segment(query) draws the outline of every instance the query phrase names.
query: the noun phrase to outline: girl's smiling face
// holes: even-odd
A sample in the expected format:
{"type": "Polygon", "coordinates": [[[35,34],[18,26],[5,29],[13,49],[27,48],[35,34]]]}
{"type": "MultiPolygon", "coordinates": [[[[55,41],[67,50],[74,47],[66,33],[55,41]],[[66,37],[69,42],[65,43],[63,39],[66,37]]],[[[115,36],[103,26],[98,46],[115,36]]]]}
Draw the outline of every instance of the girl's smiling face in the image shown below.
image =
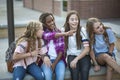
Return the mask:
{"type": "Polygon", "coordinates": [[[52,15],[50,15],[46,17],[46,27],[51,30],[53,30],[55,27],[55,23],[54,19],[52,15]]]}
{"type": "Polygon", "coordinates": [[[70,29],[72,29],[76,30],[78,25],[79,19],[78,21],[78,16],[76,14],[72,14],[69,18],[69,21],[68,22],[70,26],[70,29]]]}
{"type": "Polygon", "coordinates": [[[104,32],[103,26],[100,22],[96,22],[96,24],[95,22],[93,26],[94,28],[94,32],[97,34],[103,34],[104,32]]]}

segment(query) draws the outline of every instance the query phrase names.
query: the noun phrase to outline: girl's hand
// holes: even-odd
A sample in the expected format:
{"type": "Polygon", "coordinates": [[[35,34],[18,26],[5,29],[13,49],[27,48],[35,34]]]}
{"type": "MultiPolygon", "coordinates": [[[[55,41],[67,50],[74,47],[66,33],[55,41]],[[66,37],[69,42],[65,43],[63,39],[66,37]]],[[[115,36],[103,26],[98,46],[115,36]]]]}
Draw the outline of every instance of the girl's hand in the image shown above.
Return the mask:
{"type": "Polygon", "coordinates": [[[55,68],[55,64],[53,62],[51,67],[53,72],[54,72],[55,68]]]}
{"type": "Polygon", "coordinates": [[[74,32],[75,34],[76,30],[71,30],[67,32],[66,31],[66,36],[72,36],[74,32]]]}
{"type": "Polygon", "coordinates": [[[95,73],[96,72],[100,70],[100,66],[99,65],[95,65],[94,68],[95,73]]]}
{"type": "Polygon", "coordinates": [[[35,50],[30,53],[32,57],[38,57],[39,56],[38,53],[39,55],[39,50],[35,50]]]}
{"type": "Polygon", "coordinates": [[[44,56],[43,61],[43,63],[49,67],[51,67],[52,64],[48,56],[44,56]]]}
{"type": "Polygon", "coordinates": [[[70,66],[72,68],[76,68],[76,67],[78,60],[74,59],[75,60],[71,61],[70,66]]]}
{"type": "Polygon", "coordinates": [[[41,48],[39,48],[39,54],[41,55],[45,55],[47,52],[47,47],[45,46],[41,48]]]}

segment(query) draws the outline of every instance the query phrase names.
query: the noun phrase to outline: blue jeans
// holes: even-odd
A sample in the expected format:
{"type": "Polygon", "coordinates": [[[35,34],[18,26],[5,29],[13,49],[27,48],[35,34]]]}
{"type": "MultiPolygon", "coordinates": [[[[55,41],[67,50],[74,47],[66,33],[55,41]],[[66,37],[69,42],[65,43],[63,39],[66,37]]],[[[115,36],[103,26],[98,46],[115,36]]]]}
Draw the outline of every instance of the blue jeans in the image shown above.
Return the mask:
{"type": "Polygon", "coordinates": [[[35,78],[35,80],[45,80],[44,77],[44,75],[42,71],[39,66],[36,65],[36,63],[34,63],[30,64],[27,68],[28,69],[24,69],[23,66],[19,66],[14,68],[13,75],[13,80],[23,80],[25,76],[26,72],[27,72],[35,78]]]}
{"type": "MultiPolygon", "coordinates": [[[[56,80],[64,80],[65,68],[65,64],[61,59],[57,64],[55,68],[55,76],[56,80]]],[[[44,64],[43,63],[41,67],[45,75],[45,80],[52,80],[53,76],[52,78],[53,75],[53,72],[51,67],[49,67],[44,64]]],[[[53,62],[55,60],[50,60],[53,62]]]]}
{"type": "Polygon", "coordinates": [[[90,57],[91,56],[87,55],[81,59],[77,62],[77,67],[74,69],[73,70],[70,66],[71,61],[77,56],[71,55],[69,55],[67,59],[69,68],[71,73],[71,76],[72,80],[88,80],[90,67],[91,67],[90,57]],[[79,76],[80,73],[80,78],[79,76]]]}

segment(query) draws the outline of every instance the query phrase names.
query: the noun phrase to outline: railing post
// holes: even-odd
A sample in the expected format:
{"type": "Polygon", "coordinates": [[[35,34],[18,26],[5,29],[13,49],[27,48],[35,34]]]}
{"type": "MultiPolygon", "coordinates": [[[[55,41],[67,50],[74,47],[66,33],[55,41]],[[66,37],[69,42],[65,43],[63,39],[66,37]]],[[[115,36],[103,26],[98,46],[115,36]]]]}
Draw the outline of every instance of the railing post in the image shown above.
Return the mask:
{"type": "Polygon", "coordinates": [[[8,28],[8,35],[9,45],[15,40],[15,36],[14,27],[14,12],[13,5],[14,7],[13,2],[13,0],[7,0],[7,20],[8,26],[7,24],[8,28]]]}

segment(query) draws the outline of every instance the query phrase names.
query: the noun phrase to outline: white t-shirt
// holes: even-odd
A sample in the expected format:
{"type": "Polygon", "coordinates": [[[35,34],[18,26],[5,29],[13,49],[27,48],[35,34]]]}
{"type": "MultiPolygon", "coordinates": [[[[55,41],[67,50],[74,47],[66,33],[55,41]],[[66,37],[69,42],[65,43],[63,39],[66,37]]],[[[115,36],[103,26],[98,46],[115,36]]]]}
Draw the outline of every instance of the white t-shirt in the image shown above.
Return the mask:
{"type": "Polygon", "coordinates": [[[53,42],[53,41],[52,39],[48,45],[49,47],[48,54],[50,57],[50,59],[56,59],[57,55],[55,48],[55,46],[53,42]]]}
{"type": "MultiPolygon", "coordinates": [[[[83,46],[88,46],[90,45],[86,44],[83,44],[85,42],[86,43],[86,40],[89,40],[88,39],[86,31],[87,30],[83,27],[82,26],[80,33],[80,34],[82,37],[82,44],[81,45],[82,45],[81,49],[78,50],[77,48],[76,37],[76,33],[73,34],[73,36],[69,36],[68,39],[69,39],[68,42],[69,40],[68,44],[67,55],[76,55],[76,56],[80,54],[84,48],[83,46]]],[[[89,42],[87,41],[87,43],[89,42]]]]}

